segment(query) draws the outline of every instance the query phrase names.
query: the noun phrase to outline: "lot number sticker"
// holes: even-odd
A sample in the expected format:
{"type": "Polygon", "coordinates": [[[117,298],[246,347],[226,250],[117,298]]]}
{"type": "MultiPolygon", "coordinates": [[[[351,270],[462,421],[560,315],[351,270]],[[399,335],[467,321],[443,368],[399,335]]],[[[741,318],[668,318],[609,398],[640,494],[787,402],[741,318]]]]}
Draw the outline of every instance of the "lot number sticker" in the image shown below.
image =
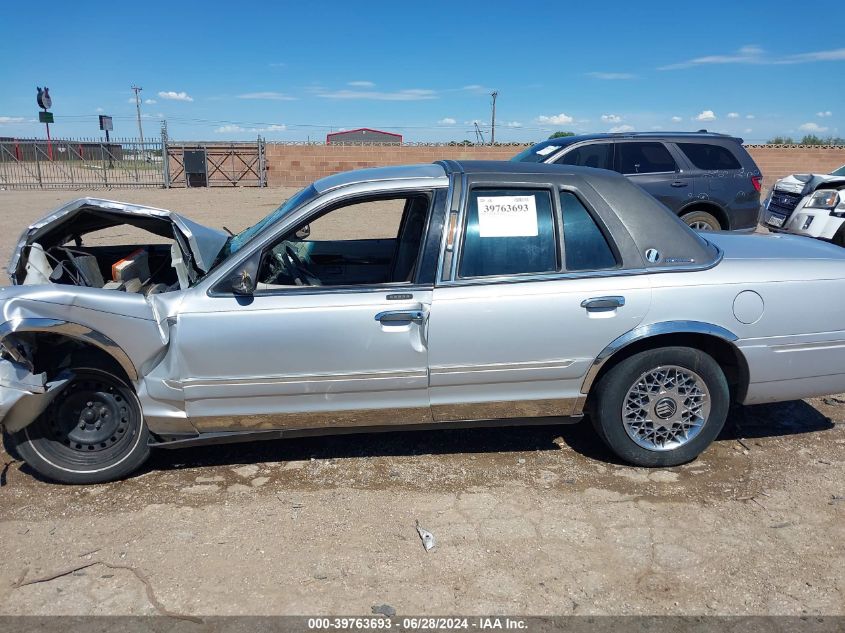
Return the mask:
{"type": "Polygon", "coordinates": [[[519,196],[478,197],[479,236],[483,238],[490,237],[529,237],[538,235],[538,225],[535,199],[533,195],[519,196]]]}

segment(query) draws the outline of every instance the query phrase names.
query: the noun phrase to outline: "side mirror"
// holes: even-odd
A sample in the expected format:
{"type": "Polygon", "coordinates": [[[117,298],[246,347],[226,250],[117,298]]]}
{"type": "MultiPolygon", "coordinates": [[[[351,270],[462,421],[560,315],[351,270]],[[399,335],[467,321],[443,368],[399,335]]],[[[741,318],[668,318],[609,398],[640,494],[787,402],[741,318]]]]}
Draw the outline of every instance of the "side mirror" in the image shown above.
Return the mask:
{"type": "Polygon", "coordinates": [[[255,288],[255,284],[246,269],[241,271],[240,275],[234,278],[232,282],[232,291],[237,295],[251,296],[254,292],[255,288]]]}
{"type": "Polygon", "coordinates": [[[307,239],[310,235],[310,224],[306,224],[295,232],[295,237],[301,240],[307,239]]]}

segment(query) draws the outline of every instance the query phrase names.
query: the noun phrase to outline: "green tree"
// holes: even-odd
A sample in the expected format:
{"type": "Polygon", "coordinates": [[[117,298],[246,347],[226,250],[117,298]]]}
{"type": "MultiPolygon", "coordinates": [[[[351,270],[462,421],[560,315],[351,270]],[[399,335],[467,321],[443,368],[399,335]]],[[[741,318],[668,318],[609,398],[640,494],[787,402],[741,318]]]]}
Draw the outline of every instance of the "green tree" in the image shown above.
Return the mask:
{"type": "Polygon", "coordinates": [[[550,139],[554,139],[564,137],[568,137],[575,136],[575,133],[570,131],[556,131],[548,138],[550,139]]]}
{"type": "Polygon", "coordinates": [[[783,145],[788,145],[795,144],[795,141],[790,137],[785,137],[777,136],[768,140],[766,144],[783,145]]]}

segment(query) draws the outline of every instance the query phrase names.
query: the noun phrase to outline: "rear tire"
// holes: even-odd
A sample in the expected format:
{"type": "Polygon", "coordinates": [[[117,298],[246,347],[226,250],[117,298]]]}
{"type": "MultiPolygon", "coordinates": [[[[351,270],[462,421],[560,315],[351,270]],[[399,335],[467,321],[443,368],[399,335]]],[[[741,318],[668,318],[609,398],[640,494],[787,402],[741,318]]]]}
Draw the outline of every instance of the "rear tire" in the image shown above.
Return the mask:
{"type": "Polygon", "coordinates": [[[722,230],[722,226],[716,217],[709,213],[701,210],[694,210],[680,216],[682,221],[695,230],[702,231],[717,231],[722,230]]]}
{"type": "Polygon", "coordinates": [[[713,358],[700,350],[683,347],[667,347],[642,352],[625,359],[605,374],[595,386],[595,398],[591,418],[599,436],[615,454],[628,463],[646,467],[663,467],[679,465],[693,460],[709,446],[723,428],[729,407],[729,388],[723,371],[713,358]]]}
{"type": "Polygon", "coordinates": [[[74,369],[74,376],[38,419],[20,431],[10,436],[12,446],[29,466],[46,478],[66,484],[95,484],[120,479],[137,469],[149,456],[149,433],[143,418],[139,401],[131,386],[121,378],[109,372],[94,368],[74,369]]]}

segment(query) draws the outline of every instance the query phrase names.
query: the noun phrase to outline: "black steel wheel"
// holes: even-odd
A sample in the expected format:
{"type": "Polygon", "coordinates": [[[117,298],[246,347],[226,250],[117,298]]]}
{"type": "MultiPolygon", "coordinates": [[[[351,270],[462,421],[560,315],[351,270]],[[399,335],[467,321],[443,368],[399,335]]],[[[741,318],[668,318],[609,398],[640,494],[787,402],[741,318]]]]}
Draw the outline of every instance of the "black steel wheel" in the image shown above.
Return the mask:
{"type": "Polygon", "coordinates": [[[149,435],[135,391],[122,379],[108,372],[94,368],[73,369],[74,376],[37,420],[11,437],[24,461],[43,476],[64,483],[85,484],[109,481],[126,476],[142,464],[149,455],[149,435]]]}

